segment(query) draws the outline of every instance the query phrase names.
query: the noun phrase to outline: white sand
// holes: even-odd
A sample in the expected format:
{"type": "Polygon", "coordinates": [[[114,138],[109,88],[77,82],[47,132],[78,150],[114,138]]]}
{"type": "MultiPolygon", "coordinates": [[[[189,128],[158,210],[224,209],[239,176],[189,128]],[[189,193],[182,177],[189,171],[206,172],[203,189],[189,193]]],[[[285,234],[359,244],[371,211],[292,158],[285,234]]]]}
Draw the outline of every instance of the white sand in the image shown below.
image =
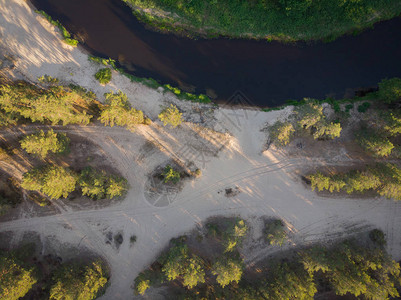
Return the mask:
{"type": "MultiPolygon", "coordinates": [[[[376,227],[381,229],[387,234],[388,242],[387,249],[396,260],[401,259],[400,245],[401,239],[401,203],[378,198],[374,199],[359,199],[322,198],[304,187],[300,181],[294,181],[291,172],[297,168],[316,163],[305,159],[288,159],[273,151],[263,151],[267,138],[260,128],[289,113],[289,109],[267,113],[248,111],[219,109],[209,113],[208,126],[214,125],[217,130],[230,132],[231,137],[215,137],[198,131],[190,122],[176,129],[166,129],[156,122],[151,126],[142,126],[134,133],[118,128],[107,128],[98,126],[72,127],[60,130],[73,131],[92,140],[108,155],[113,163],[129,181],[131,188],[125,200],[119,204],[96,210],[92,209],[73,210],[65,205],[60,205],[62,213],[52,216],[40,217],[26,213],[21,219],[0,224],[0,232],[11,231],[15,233],[13,243],[17,244],[25,231],[36,231],[44,241],[49,238],[83,248],[87,248],[103,256],[110,264],[112,273],[111,284],[102,299],[131,299],[133,295],[132,284],[135,277],[158,256],[170,239],[186,232],[210,216],[217,215],[239,215],[257,226],[257,218],[261,216],[276,216],[284,219],[292,232],[288,247],[337,238],[376,227]],[[203,173],[200,179],[187,181],[182,191],[177,195],[161,199],[157,207],[150,204],[145,196],[146,175],[157,166],[181,155],[182,160],[193,160],[203,173]],[[123,231],[124,242],[119,249],[105,243],[105,233],[123,231]],[[182,155],[186,146],[207,151],[196,159],[182,155]],[[231,198],[224,197],[224,188],[240,187],[241,193],[231,198]],[[228,146],[216,156],[211,155],[222,143],[228,146]],[[131,235],[137,235],[137,242],[131,248],[129,241],[131,235]],[[143,146],[150,140],[157,146],[149,149],[143,146]],[[232,113],[239,114],[238,119],[232,113]]],[[[0,0],[0,46],[17,58],[17,69],[12,75],[26,77],[35,82],[38,76],[46,74],[60,78],[64,84],[73,82],[94,91],[101,100],[104,92],[120,89],[127,94],[134,107],[141,109],[154,120],[157,116],[161,106],[172,101],[178,103],[188,119],[196,119],[196,113],[189,113],[200,105],[180,101],[139,84],[135,84],[113,71],[113,81],[105,87],[100,86],[93,76],[99,66],[89,61],[79,48],[73,48],[63,43],[57,31],[40,16],[23,0],[0,0]]],[[[249,254],[247,262],[252,263],[272,252],[260,250],[249,254]]]]}

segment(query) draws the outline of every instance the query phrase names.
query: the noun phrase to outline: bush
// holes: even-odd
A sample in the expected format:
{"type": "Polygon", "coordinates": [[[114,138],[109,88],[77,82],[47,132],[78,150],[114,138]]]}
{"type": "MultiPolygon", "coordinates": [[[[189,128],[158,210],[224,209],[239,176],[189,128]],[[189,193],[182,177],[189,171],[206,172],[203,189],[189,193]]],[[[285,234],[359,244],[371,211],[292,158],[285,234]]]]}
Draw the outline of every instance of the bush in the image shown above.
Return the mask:
{"type": "Polygon", "coordinates": [[[144,295],[147,289],[150,288],[150,280],[141,280],[136,286],[136,290],[137,294],[144,295]]]}
{"type": "Polygon", "coordinates": [[[381,100],[386,103],[390,103],[395,102],[400,100],[401,96],[401,79],[399,78],[393,78],[391,79],[383,79],[379,84],[378,83],[379,87],[378,95],[381,100]]]}
{"type": "Polygon", "coordinates": [[[78,182],[81,188],[83,196],[84,194],[95,200],[107,198],[112,199],[112,198],[121,196],[125,194],[128,188],[127,182],[124,178],[110,175],[106,174],[106,172],[100,170],[96,170],[91,167],[85,167],[82,171],[79,177],[78,182]]]}
{"type": "Polygon", "coordinates": [[[358,109],[358,112],[362,113],[366,112],[370,107],[372,105],[368,102],[364,102],[363,104],[359,105],[357,111],[358,109]]]}
{"type": "Polygon", "coordinates": [[[241,262],[228,258],[223,258],[214,263],[212,267],[212,274],[217,276],[216,280],[220,285],[223,289],[224,287],[232,282],[238,283],[242,276],[243,270],[243,266],[241,262]]]}
{"type": "Polygon", "coordinates": [[[65,198],[68,197],[69,193],[75,190],[77,179],[77,175],[65,167],[49,165],[44,167],[35,168],[28,172],[23,175],[23,179],[21,185],[21,187],[27,190],[31,190],[41,192],[53,199],[57,199],[63,197],[65,198]]]}
{"type": "Polygon", "coordinates": [[[279,145],[285,146],[289,143],[295,131],[295,130],[292,124],[288,122],[283,123],[283,122],[278,121],[269,129],[271,140],[273,141],[279,145]]]}
{"type": "Polygon", "coordinates": [[[367,152],[373,156],[378,157],[385,157],[391,154],[392,150],[393,150],[394,146],[388,138],[379,133],[372,130],[364,129],[357,134],[357,141],[360,146],[367,152]]]}
{"type": "Polygon", "coordinates": [[[298,119],[298,124],[301,128],[306,129],[310,129],[323,119],[324,119],[323,108],[317,101],[311,99],[307,99],[309,100],[303,105],[299,106],[294,109],[294,111],[298,119]]]}
{"type": "Polygon", "coordinates": [[[54,283],[51,287],[50,292],[50,299],[65,300],[83,299],[88,300],[95,299],[99,293],[105,286],[108,280],[101,262],[94,262],[89,265],[69,264],[65,264],[58,270],[56,272],[53,277],[54,283]]]}
{"type": "Polygon", "coordinates": [[[179,172],[174,170],[170,165],[167,165],[164,170],[162,174],[162,175],[164,179],[164,183],[167,183],[172,182],[173,184],[177,184],[180,180],[180,174],[179,172]]]}
{"type": "Polygon", "coordinates": [[[31,154],[35,154],[39,156],[43,159],[50,153],[56,153],[61,154],[65,153],[69,151],[69,145],[70,139],[63,133],[56,133],[51,129],[45,133],[43,130],[41,130],[34,134],[26,136],[20,141],[21,147],[26,150],[26,152],[31,154]]]}
{"type": "Polygon", "coordinates": [[[388,111],[386,110],[381,113],[379,120],[379,125],[385,132],[391,136],[395,136],[399,134],[401,134],[401,113],[397,111],[388,111]]]}
{"type": "Polygon", "coordinates": [[[341,124],[339,123],[328,122],[326,120],[318,122],[315,126],[314,125],[315,131],[313,134],[314,139],[333,139],[339,137],[340,137],[342,129],[341,124]]]}
{"type": "Polygon", "coordinates": [[[177,107],[172,104],[171,103],[170,107],[164,109],[159,115],[159,119],[163,122],[164,126],[169,125],[170,125],[174,128],[181,124],[182,122],[182,113],[180,113],[177,107]]]}
{"type": "Polygon", "coordinates": [[[286,241],[287,237],[287,233],[285,229],[284,223],[280,220],[274,220],[270,222],[268,222],[265,226],[264,233],[266,237],[266,238],[270,245],[275,245],[282,246],[282,244],[286,241]]]}
{"type": "Polygon", "coordinates": [[[48,75],[44,75],[39,77],[38,76],[38,80],[40,83],[57,84],[59,83],[59,79],[48,75]]]}
{"type": "Polygon", "coordinates": [[[374,229],[370,231],[369,236],[370,239],[379,246],[381,247],[385,246],[386,242],[385,235],[381,230],[377,229],[374,229]]]}
{"type": "Polygon", "coordinates": [[[104,69],[100,69],[95,75],[95,78],[102,84],[106,84],[110,82],[112,77],[111,69],[107,68],[102,68],[104,69]]]}
{"type": "Polygon", "coordinates": [[[108,127],[109,124],[112,128],[114,125],[121,126],[126,126],[128,129],[133,131],[135,129],[136,125],[144,123],[144,119],[143,112],[132,108],[128,101],[128,99],[126,95],[120,91],[117,93],[106,93],[105,96],[106,100],[106,104],[101,109],[99,120],[108,127]]]}
{"type": "Polygon", "coordinates": [[[225,252],[232,252],[238,245],[246,234],[248,230],[248,226],[246,225],[245,221],[241,219],[237,219],[232,224],[231,223],[223,234],[223,244],[225,248],[225,252]]]}

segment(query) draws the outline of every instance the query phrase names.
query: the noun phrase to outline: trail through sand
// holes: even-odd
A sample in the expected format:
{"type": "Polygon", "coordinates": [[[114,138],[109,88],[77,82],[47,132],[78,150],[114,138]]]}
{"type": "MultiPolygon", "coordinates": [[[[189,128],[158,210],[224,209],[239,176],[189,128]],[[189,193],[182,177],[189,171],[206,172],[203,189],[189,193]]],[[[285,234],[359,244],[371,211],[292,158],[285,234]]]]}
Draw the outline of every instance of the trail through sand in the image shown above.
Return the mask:
{"type": "MultiPolygon", "coordinates": [[[[13,244],[19,244],[24,232],[37,232],[43,241],[49,238],[60,241],[62,245],[72,245],[81,249],[89,249],[103,256],[111,268],[111,283],[102,299],[130,299],[134,297],[131,287],[137,274],[151,263],[168,244],[169,240],[201,225],[204,220],[213,215],[238,215],[247,220],[256,228],[260,228],[260,216],[275,216],[283,219],[291,230],[291,241],[285,248],[347,236],[375,227],[382,229],[388,236],[387,250],[397,260],[401,259],[400,243],[401,214],[401,203],[380,198],[372,199],[349,199],[320,197],[305,187],[300,180],[294,180],[293,171],[312,164],[317,166],[333,163],[324,159],[287,158],[276,151],[263,151],[267,140],[266,132],[260,131],[265,125],[287,115],[290,109],[266,113],[253,111],[220,109],[179,101],[172,96],[137,84],[114,72],[112,82],[103,87],[92,77],[101,66],[88,61],[86,54],[63,43],[57,30],[41,17],[23,0],[0,0],[0,49],[16,57],[15,70],[10,70],[9,75],[15,78],[27,78],[32,81],[45,74],[60,78],[62,83],[75,83],[94,91],[102,101],[104,92],[120,89],[127,94],[133,105],[155,120],[163,105],[174,102],[184,111],[184,118],[191,121],[205,118],[205,126],[230,134],[217,134],[188,122],[175,129],[164,128],[156,121],[150,126],[140,126],[134,134],[122,128],[111,128],[94,125],[85,126],[53,127],[57,130],[78,134],[96,143],[106,154],[114,165],[128,180],[131,188],[126,198],[120,203],[99,209],[73,209],[67,205],[60,205],[61,213],[45,217],[26,213],[23,218],[0,224],[0,232],[13,231],[13,244]],[[157,167],[167,163],[173,159],[188,163],[191,161],[203,171],[199,179],[187,179],[183,189],[168,197],[161,197],[157,205],[145,196],[148,185],[148,175],[157,167]],[[122,232],[124,241],[119,248],[105,242],[108,232],[122,232]],[[238,188],[241,192],[233,197],[226,197],[223,191],[227,188],[238,188]],[[138,238],[132,248],[129,240],[133,234],[138,238]]],[[[251,264],[271,253],[260,249],[249,254],[245,261],[251,264]]]]}

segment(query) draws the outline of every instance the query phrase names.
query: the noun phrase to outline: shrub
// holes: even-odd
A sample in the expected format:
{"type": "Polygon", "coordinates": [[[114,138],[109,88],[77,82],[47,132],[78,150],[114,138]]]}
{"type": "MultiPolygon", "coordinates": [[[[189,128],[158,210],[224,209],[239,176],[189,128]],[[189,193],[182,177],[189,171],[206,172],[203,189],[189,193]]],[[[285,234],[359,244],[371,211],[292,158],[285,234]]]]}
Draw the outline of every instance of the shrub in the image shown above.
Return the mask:
{"type": "Polygon", "coordinates": [[[238,283],[242,276],[243,270],[243,266],[241,262],[234,260],[230,258],[223,258],[214,263],[212,267],[212,274],[217,276],[216,281],[221,285],[219,286],[224,287],[232,282],[238,283]]]}
{"type": "Polygon", "coordinates": [[[143,112],[132,108],[128,101],[128,99],[126,95],[120,91],[117,93],[106,93],[105,96],[106,100],[106,104],[101,109],[99,120],[108,127],[109,124],[112,128],[114,125],[121,126],[126,126],[128,129],[133,131],[135,129],[136,125],[144,123],[144,119],[143,112]]]}
{"type": "Polygon", "coordinates": [[[293,126],[290,122],[285,122],[285,123],[278,121],[269,129],[271,139],[279,145],[285,146],[289,143],[295,131],[294,127],[293,126]]]}
{"type": "Polygon", "coordinates": [[[395,136],[399,134],[401,134],[401,113],[397,111],[383,111],[380,116],[379,121],[380,122],[380,126],[385,132],[391,136],[395,136]]]}
{"type": "Polygon", "coordinates": [[[106,197],[110,199],[115,197],[124,195],[128,188],[127,182],[124,178],[106,174],[106,172],[100,170],[96,170],[91,167],[85,167],[82,171],[79,177],[78,182],[82,190],[82,194],[94,199],[102,199],[106,197]]]}
{"type": "Polygon", "coordinates": [[[378,83],[379,87],[378,95],[381,100],[386,103],[391,103],[400,100],[401,96],[401,79],[399,78],[393,78],[391,79],[383,79],[379,84],[378,83]]]}
{"type": "Polygon", "coordinates": [[[348,194],[350,194],[356,191],[357,192],[363,192],[367,190],[370,190],[378,188],[381,184],[381,179],[373,173],[372,172],[368,170],[369,171],[351,171],[347,173],[344,177],[346,182],[345,189],[348,194]]]}
{"type": "Polygon", "coordinates": [[[136,292],[141,295],[145,295],[144,294],[149,287],[150,289],[150,280],[141,280],[136,286],[136,292]]]}
{"type": "Polygon", "coordinates": [[[28,172],[23,175],[23,179],[21,185],[22,188],[29,190],[38,191],[43,193],[53,199],[57,199],[62,197],[66,198],[69,194],[71,192],[75,190],[77,180],[77,176],[73,172],[66,168],[59,166],[48,165],[44,167],[35,168],[28,172]]]}
{"type": "Polygon", "coordinates": [[[360,146],[367,152],[373,156],[378,157],[385,157],[391,154],[392,150],[393,150],[394,146],[388,138],[379,133],[372,130],[362,129],[357,135],[357,141],[360,146]]]}
{"type": "Polygon", "coordinates": [[[95,78],[102,84],[106,84],[110,82],[112,77],[111,69],[107,68],[102,68],[104,69],[100,69],[95,75],[95,78]]]}
{"type": "Polygon", "coordinates": [[[238,245],[246,234],[248,227],[245,223],[245,221],[241,219],[237,219],[232,224],[231,223],[223,234],[223,244],[225,248],[225,252],[232,252],[238,245]]]}
{"type": "Polygon", "coordinates": [[[69,145],[70,139],[63,133],[56,133],[51,129],[45,133],[43,130],[41,130],[34,134],[26,136],[20,141],[21,147],[26,150],[26,152],[31,154],[35,154],[43,158],[47,156],[49,152],[61,154],[65,153],[69,151],[69,145]]]}
{"type": "Polygon", "coordinates": [[[171,103],[170,107],[165,108],[159,115],[159,119],[163,122],[164,126],[169,125],[170,125],[174,128],[181,124],[182,122],[182,113],[180,113],[177,107],[172,104],[171,103]]]}
{"type": "Polygon", "coordinates": [[[313,134],[314,139],[333,139],[339,137],[340,137],[342,129],[342,128],[340,123],[336,123],[324,121],[321,121],[314,125],[315,129],[315,131],[313,134]]]}
{"type": "Polygon", "coordinates": [[[310,99],[305,103],[305,104],[297,107],[294,111],[298,119],[298,123],[300,127],[304,129],[308,129],[312,128],[312,127],[323,119],[324,119],[323,108],[317,101],[310,99]]]}
{"type": "Polygon", "coordinates": [[[38,80],[40,83],[57,84],[59,83],[59,79],[48,75],[44,75],[39,77],[38,76],[38,80]]]}
{"type": "Polygon", "coordinates": [[[268,222],[265,226],[264,233],[270,245],[275,245],[282,246],[282,244],[286,241],[287,235],[284,224],[281,220],[274,220],[270,222],[268,222]]]}
{"type": "Polygon", "coordinates": [[[4,300],[15,300],[24,297],[32,287],[37,281],[34,269],[25,267],[22,262],[21,262],[16,258],[12,255],[2,254],[0,256],[0,298],[4,300]]]}
{"type": "Polygon", "coordinates": [[[370,107],[372,105],[368,102],[364,102],[363,104],[359,105],[357,111],[358,109],[358,112],[362,113],[366,112],[370,107]]]}
{"type": "Polygon", "coordinates": [[[180,174],[179,172],[174,170],[170,165],[167,165],[164,170],[162,174],[162,175],[164,179],[164,183],[167,183],[172,182],[173,184],[177,184],[180,180],[180,174]]]}
{"type": "Polygon", "coordinates": [[[54,284],[51,286],[49,299],[66,300],[83,299],[88,300],[95,299],[106,284],[108,280],[101,262],[93,262],[91,265],[65,264],[53,275],[54,284]]]}
{"type": "Polygon", "coordinates": [[[385,234],[380,230],[378,229],[374,229],[370,231],[369,236],[370,239],[379,246],[382,247],[386,244],[385,234]]]}

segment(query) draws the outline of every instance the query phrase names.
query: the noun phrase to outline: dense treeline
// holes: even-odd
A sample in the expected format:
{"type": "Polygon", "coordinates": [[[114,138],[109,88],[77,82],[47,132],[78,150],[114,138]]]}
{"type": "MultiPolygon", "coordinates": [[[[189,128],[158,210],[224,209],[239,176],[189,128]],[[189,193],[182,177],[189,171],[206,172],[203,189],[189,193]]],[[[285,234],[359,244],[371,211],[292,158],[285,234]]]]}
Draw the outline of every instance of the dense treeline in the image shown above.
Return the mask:
{"type": "Polygon", "coordinates": [[[401,12],[401,8],[397,0],[380,1],[372,0],[322,0],[318,1],[306,0],[259,0],[255,1],[225,0],[208,1],[200,0],[187,1],[183,0],[174,1],[168,0],[122,0],[133,5],[134,11],[141,19],[163,30],[179,31],[183,29],[190,32],[205,33],[210,36],[225,35],[236,37],[250,37],[298,40],[322,39],[332,39],[350,31],[368,27],[375,22],[397,16],[401,12]],[[159,13],[161,9],[168,13],[159,13]]]}
{"type": "MultiPolygon", "coordinates": [[[[187,242],[187,238],[183,237],[172,241],[172,245],[170,249],[161,255],[153,265],[135,279],[135,288],[137,294],[145,294],[148,288],[165,283],[170,287],[169,296],[179,299],[312,299],[319,291],[330,290],[339,295],[350,294],[356,296],[363,296],[367,299],[385,299],[399,296],[398,289],[401,283],[400,274],[400,266],[388,256],[383,248],[384,234],[379,230],[372,230],[370,234],[370,241],[363,241],[349,240],[326,247],[318,245],[301,250],[294,255],[289,255],[283,260],[273,259],[268,262],[266,267],[252,266],[245,273],[245,266],[237,248],[231,253],[225,252],[227,237],[231,237],[236,232],[241,232],[241,240],[246,232],[241,224],[243,220],[237,220],[227,227],[208,224],[207,238],[217,238],[221,246],[220,251],[213,250],[213,255],[206,256],[202,254],[202,247],[187,242]],[[250,278],[248,274],[254,274],[250,278]]],[[[266,225],[278,224],[277,220],[266,225]]]]}
{"type": "Polygon", "coordinates": [[[32,291],[35,290],[30,298],[33,299],[33,295],[37,295],[40,299],[69,300],[81,299],[82,300],[89,300],[97,298],[105,290],[108,277],[105,267],[101,261],[81,262],[72,261],[56,266],[49,265],[45,267],[46,271],[51,271],[50,276],[43,272],[45,263],[32,263],[32,258],[34,250],[28,245],[13,251],[0,251],[0,298],[4,300],[16,300],[27,295],[32,291]]]}
{"type": "Polygon", "coordinates": [[[318,172],[307,176],[311,182],[312,191],[316,189],[319,191],[327,190],[333,192],[345,191],[349,194],[356,193],[362,193],[370,190],[375,192],[380,195],[390,199],[401,200],[401,169],[395,165],[391,164],[378,164],[363,171],[359,170],[354,170],[344,173],[338,173],[325,175],[318,171],[318,172]]]}

